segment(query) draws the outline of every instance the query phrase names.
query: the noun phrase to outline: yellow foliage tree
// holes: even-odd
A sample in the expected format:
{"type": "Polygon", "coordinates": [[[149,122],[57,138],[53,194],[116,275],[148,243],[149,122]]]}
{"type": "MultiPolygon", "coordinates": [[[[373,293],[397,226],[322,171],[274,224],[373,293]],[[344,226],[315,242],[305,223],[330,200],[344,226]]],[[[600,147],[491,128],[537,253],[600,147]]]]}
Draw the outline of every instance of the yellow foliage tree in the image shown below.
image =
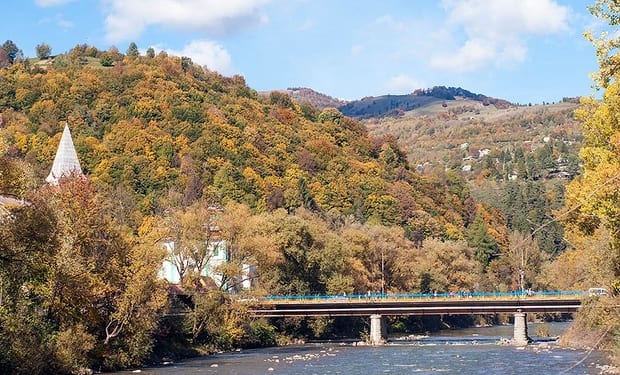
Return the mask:
{"type": "MultiPolygon", "coordinates": [[[[566,195],[568,223],[588,234],[592,234],[602,224],[609,230],[610,236],[608,256],[614,260],[612,266],[616,278],[610,286],[620,293],[620,207],[617,202],[620,194],[620,113],[617,109],[620,105],[620,89],[618,77],[620,39],[610,39],[605,33],[598,38],[589,33],[585,34],[595,45],[600,66],[600,70],[595,76],[596,85],[604,90],[602,101],[591,98],[583,99],[581,108],[576,112],[576,116],[583,122],[583,132],[584,140],[580,155],[584,163],[582,175],[568,186],[566,195]]],[[[605,0],[596,2],[591,11],[594,15],[609,21],[610,26],[619,26],[618,17],[620,10],[614,2],[605,0]]]]}

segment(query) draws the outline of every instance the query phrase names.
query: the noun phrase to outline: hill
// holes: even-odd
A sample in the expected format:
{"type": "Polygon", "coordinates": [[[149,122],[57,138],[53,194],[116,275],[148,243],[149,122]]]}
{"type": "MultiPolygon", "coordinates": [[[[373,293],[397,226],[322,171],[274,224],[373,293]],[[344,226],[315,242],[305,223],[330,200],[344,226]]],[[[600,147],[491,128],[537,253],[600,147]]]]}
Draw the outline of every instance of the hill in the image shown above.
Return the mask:
{"type": "Polygon", "coordinates": [[[496,159],[502,151],[512,153],[521,148],[526,154],[547,145],[562,144],[563,155],[557,154],[556,158],[560,157],[576,159],[581,139],[581,127],[573,118],[573,113],[579,104],[572,101],[541,105],[499,107],[475,100],[458,98],[454,100],[442,102],[437,101],[404,113],[398,117],[386,117],[363,120],[370,133],[376,136],[394,136],[407,154],[409,160],[416,165],[426,168],[452,169],[461,170],[467,165],[474,166],[473,170],[467,170],[467,175],[477,176],[476,169],[480,171],[479,165],[483,164],[485,155],[496,159]]]}
{"type": "MultiPolygon", "coordinates": [[[[538,109],[519,107],[459,88],[436,87],[405,96],[421,104],[394,117],[380,117],[357,122],[331,107],[320,111],[305,103],[300,105],[285,92],[276,91],[261,95],[247,86],[242,76],[225,77],[193,64],[190,59],[171,56],[124,56],[116,51],[110,66],[83,63],[111,53],[80,45],[45,68],[31,64],[18,64],[0,72],[0,135],[9,140],[8,156],[28,161],[40,183],[47,174],[64,122],[69,121],[84,170],[99,187],[121,195],[133,226],[138,226],[145,216],[162,214],[172,207],[203,200],[215,206],[240,201],[256,212],[267,212],[282,208],[292,213],[300,206],[319,214],[403,228],[410,239],[423,232],[422,238],[463,239],[478,210],[485,210],[472,197],[491,203],[503,202],[503,196],[484,197],[476,186],[467,187],[464,181],[537,181],[553,176],[573,176],[579,165],[568,147],[577,137],[577,124],[568,120],[571,108],[543,106],[538,109]],[[547,137],[560,144],[549,144],[530,155],[547,137]]],[[[489,225],[504,227],[501,211],[483,216],[489,225]]],[[[329,97],[304,89],[290,90],[330,102],[329,97]]],[[[506,230],[493,233],[495,242],[506,245],[506,230]]],[[[554,239],[553,249],[564,246],[554,239]]],[[[480,251],[498,253],[495,248],[480,251]]]]}
{"type": "Polygon", "coordinates": [[[290,88],[283,90],[264,91],[258,93],[263,97],[267,97],[273,92],[284,94],[301,104],[308,104],[320,110],[327,108],[336,108],[345,115],[357,119],[364,119],[401,116],[406,112],[426,107],[436,103],[446,106],[448,102],[460,99],[467,99],[481,103],[485,106],[493,105],[497,108],[507,108],[513,105],[507,101],[473,93],[460,87],[451,87],[437,86],[431,88],[417,90],[411,94],[401,95],[386,95],[374,97],[365,97],[361,99],[348,101],[337,99],[309,88],[290,88]]]}
{"type": "MultiPolygon", "coordinates": [[[[501,153],[523,152],[529,154],[546,146],[553,148],[556,162],[545,166],[539,174],[544,177],[570,179],[579,172],[577,153],[581,139],[581,129],[572,116],[579,103],[579,98],[563,98],[562,102],[539,105],[514,105],[505,100],[474,93],[461,88],[439,86],[428,89],[420,89],[409,95],[389,95],[363,98],[342,104],[337,108],[345,115],[358,118],[375,137],[395,137],[411,163],[417,166],[419,172],[450,170],[462,172],[463,177],[469,180],[476,180],[481,173],[489,173],[489,168],[496,164],[501,153]]],[[[320,109],[335,107],[339,103],[336,99],[307,88],[279,91],[290,95],[295,100],[313,105],[320,109]]],[[[501,171],[493,170],[493,180],[499,174],[504,181],[515,177],[517,166],[510,161],[502,163],[501,171]]]]}
{"type": "Polygon", "coordinates": [[[475,94],[465,89],[452,87],[437,86],[429,89],[421,89],[407,95],[387,95],[375,97],[366,97],[359,100],[349,102],[339,107],[339,110],[344,114],[355,118],[366,119],[370,118],[399,116],[406,112],[425,107],[436,103],[440,103],[446,107],[447,102],[458,100],[458,98],[467,99],[478,102],[485,106],[493,105],[497,108],[508,108],[512,104],[504,100],[493,98],[480,94],[475,94]]]}
{"type": "MultiPolygon", "coordinates": [[[[414,93],[410,96],[428,102],[394,117],[378,117],[357,122],[333,108],[318,109],[294,101],[287,92],[276,91],[261,95],[247,86],[242,76],[225,77],[195,65],[190,59],[160,54],[156,56],[125,56],[116,52],[111,66],[96,65],[104,53],[92,47],[79,46],[43,68],[36,64],[17,64],[0,71],[0,140],[7,144],[3,157],[28,163],[30,177],[11,180],[0,174],[0,194],[22,197],[42,183],[50,168],[65,121],[70,125],[82,166],[95,186],[121,202],[119,215],[134,232],[151,216],[160,217],[196,203],[223,207],[232,201],[244,204],[257,214],[283,210],[290,214],[305,208],[338,229],[344,223],[377,224],[397,229],[420,247],[424,239],[463,240],[476,251],[474,257],[484,268],[508,247],[509,230],[530,231],[529,222],[541,225],[563,201],[563,183],[580,171],[575,149],[580,141],[579,127],[571,115],[576,104],[571,102],[532,107],[506,106],[506,102],[457,88],[439,87],[414,93]],[[545,183],[557,179],[560,185],[545,183]],[[536,204],[523,212],[524,205],[536,204]]],[[[555,255],[565,248],[560,225],[553,224],[535,233],[540,250],[555,255]]],[[[311,90],[293,89],[318,98],[311,90]]]]}
{"type": "Polygon", "coordinates": [[[334,98],[328,95],[322,94],[311,89],[307,88],[288,88],[286,91],[291,98],[300,103],[306,103],[311,105],[319,109],[332,108],[339,108],[348,102],[338,99],[334,98]]]}
{"type": "Polygon", "coordinates": [[[308,105],[317,109],[322,110],[326,108],[338,108],[347,103],[346,101],[334,98],[328,95],[320,93],[309,88],[289,88],[285,90],[280,90],[260,91],[259,95],[264,98],[268,98],[273,92],[286,95],[297,102],[302,105],[308,105]]]}
{"type": "Polygon", "coordinates": [[[540,249],[550,254],[560,254],[567,245],[563,238],[563,228],[558,222],[547,222],[563,204],[565,187],[581,170],[581,164],[578,154],[582,139],[581,126],[572,116],[578,104],[572,101],[534,106],[515,106],[500,108],[473,100],[459,98],[453,101],[438,102],[406,112],[399,117],[387,117],[362,120],[370,133],[378,137],[394,137],[418,172],[424,175],[434,175],[449,172],[455,173],[467,181],[466,187],[474,199],[498,210],[506,221],[508,230],[531,234],[540,249]]]}
{"type": "MultiPolygon", "coordinates": [[[[263,97],[247,86],[241,76],[225,77],[195,65],[189,59],[170,56],[115,56],[113,66],[95,66],[83,63],[86,57],[97,58],[102,52],[80,46],[66,54],[57,56],[54,63],[44,68],[34,64],[18,64],[0,72],[0,134],[9,141],[8,156],[29,161],[41,184],[51,164],[64,122],[69,123],[83,168],[93,182],[103,189],[123,191],[127,201],[126,210],[136,212],[137,225],[143,216],[163,213],[172,205],[189,204],[202,198],[219,205],[232,201],[245,203],[258,212],[284,208],[292,212],[300,206],[321,213],[337,213],[343,217],[352,216],[363,222],[372,220],[382,224],[404,226],[421,210],[438,217],[450,211],[457,231],[463,231],[467,219],[455,219],[467,214],[463,203],[468,197],[463,193],[460,206],[455,206],[447,188],[422,177],[410,169],[403,152],[392,138],[371,137],[361,124],[333,110],[319,111],[299,105],[283,92],[273,92],[263,97]]],[[[309,97],[333,100],[304,89],[290,89],[294,93],[302,93],[309,97]]]]}

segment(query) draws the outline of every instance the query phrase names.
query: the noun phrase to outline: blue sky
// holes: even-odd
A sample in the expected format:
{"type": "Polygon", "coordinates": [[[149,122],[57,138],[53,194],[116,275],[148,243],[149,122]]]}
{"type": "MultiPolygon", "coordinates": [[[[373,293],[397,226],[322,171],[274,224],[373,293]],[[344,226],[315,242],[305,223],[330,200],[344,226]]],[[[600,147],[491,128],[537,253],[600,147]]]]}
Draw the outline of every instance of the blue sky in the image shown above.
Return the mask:
{"type": "Polygon", "coordinates": [[[351,99],[388,94],[403,94],[435,85],[459,86],[472,91],[522,104],[559,101],[564,96],[584,96],[593,94],[589,73],[598,69],[594,49],[582,36],[583,31],[597,29],[597,23],[585,8],[595,0],[312,0],[8,0],[3,7],[7,11],[0,26],[0,43],[10,39],[29,57],[36,57],[35,46],[44,42],[52,46],[52,54],[64,53],[78,44],[90,44],[104,51],[114,45],[123,53],[133,40],[143,52],[149,47],[192,58],[194,62],[226,75],[242,74],[251,88],[262,90],[307,87],[338,98],[351,99]]]}

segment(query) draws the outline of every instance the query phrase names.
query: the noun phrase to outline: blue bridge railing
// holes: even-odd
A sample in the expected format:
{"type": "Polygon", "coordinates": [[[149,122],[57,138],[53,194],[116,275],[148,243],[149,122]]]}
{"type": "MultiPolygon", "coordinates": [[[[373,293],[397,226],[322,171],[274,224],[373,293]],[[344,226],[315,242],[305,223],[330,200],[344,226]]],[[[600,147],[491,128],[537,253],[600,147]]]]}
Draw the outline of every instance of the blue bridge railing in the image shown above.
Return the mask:
{"type": "Polygon", "coordinates": [[[562,298],[571,297],[575,298],[583,295],[584,291],[515,291],[511,292],[467,292],[445,293],[401,293],[391,294],[379,293],[326,295],[269,295],[260,299],[270,301],[299,301],[332,302],[337,301],[378,300],[407,300],[426,299],[430,300],[435,299],[467,298],[486,299],[509,298],[524,298],[547,297],[562,298]]]}

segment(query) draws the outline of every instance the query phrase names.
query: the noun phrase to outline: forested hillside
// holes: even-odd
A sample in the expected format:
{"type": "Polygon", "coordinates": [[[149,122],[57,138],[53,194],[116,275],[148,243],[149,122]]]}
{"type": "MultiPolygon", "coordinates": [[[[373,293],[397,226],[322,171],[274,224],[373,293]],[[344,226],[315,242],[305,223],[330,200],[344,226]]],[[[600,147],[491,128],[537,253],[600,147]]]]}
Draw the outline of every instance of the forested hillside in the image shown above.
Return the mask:
{"type": "MultiPolygon", "coordinates": [[[[457,197],[461,202],[456,207],[446,187],[411,172],[401,149],[391,138],[369,138],[364,127],[334,110],[314,111],[304,106],[304,111],[286,95],[275,93],[263,101],[239,76],[227,78],[193,65],[190,60],[162,55],[155,57],[120,57],[113,67],[83,65],[83,58],[94,51],[80,45],[45,69],[37,65],[17,64],[2,72],[1,88],[2,132],[9,145],[7,156],[28,161],[41,182],[50,167],[64,122],[69,123],[84,171],[97,186],[120,189],[129,194],[140,216],[160,213],[174,204],[188,205],[201,198],[216,204],[224,204],[229,201],[244,202],[257,212],[282,208],[291,212],[299,206],[318,212],[333,212],[365,222],[371,219],[378,224],[405,225],[416,209],[434,213],[437,217],[454,210],[454,217],[463,217],[462,203],[468,196],[457,197]],[[396,199],[398,194],[409,196],[411,200],[396,199]]],[[[462,231],[463,227],[460,219],[453,224],[462,231]]]]}
{"type": "Polygon", "coordinates": [[[445,106],[448,102],[456,100],[458,98],[464,98],[480,104],[486,106],[492,105],[497,108],[507,108],[513,105],[505,100],[493,98],[480,94],[475,94],[462,88],[440,86],[436,86],[428,89],[419,89],[410,94],[400,95],[387,95],[375,97],[367,97],[342,104],[337,108],[345,115],[360,119],[391,117],[396,117],[401,115],[406,112],[429,106],[436,103],[440,103],[445,106]]]}
{"type": "MultiPolygon", "coordinates": [[[[221,348],[273,343],[273,328],[239,314],[241,307],[221,292],[238,290],[234,282],[241,277],[243,264],[256,265],[253,294],[351,293],[413,291],[447,291],[515,288],[513,275],[493,286],[483,272],[507,241],[502,216],[475,203],[457,174],[422,176],[410,168],[405,155],[392,137],[371,137],[362,125],[333,109],[318,110],[297,104],[287,95],[275,92],[263,99],[238,76],[228,78],[194,65],[190,59],[173,56],[102,51],[90,46],[80,46],[51,60],[16,60],[0,72],[0,126],[1,152],[0,195],[13,196],[25,202],[2,210],[0,271],[3,294],[0,316],[4,330],[0,330],[0,366],[11,371],[40,372],[45,367],[64,373],[83,367],[117,368],[141,363],[154,353],[163,356],[171,342],[187,348],[205,345],[221,348]],[[195,298],[181,324],[154,318],[177,305],[165,305],[165,289],[156,273],[164,257],[161,240],[173,237],[179,257],[202,264],[214,219],[220,236],[226,238],[231,261],[217,270],[222,276],[221,291],[201,292],[199,274],[185,268],[181,274],[184,289],[195,298]],[[64,124],[68,122],[87,181],[74,176],[55,187],[46,186],[43,179],[49,171],[64,124]],[[45,348],[34,361],[32,348],[45,348]],[[221,214],[212,218],[212,207],[221,208],[221,214]]],[[[303,330],[285,329],[282,334],[324,336],[332,332],[329,324],[303,330]]]]}
{"type": "Polygon", "coordinates": [[[180,348],[223,348],[275,344],[293,336],[329,337],[339,328],[330,320],[284,322],[277,333],[268,322],[251,320],[229,293],[274,294],[316,294],[478,291],[569,288],[605,279],[609,275],[600,273],[567,282],[562,270],[549,266],[565,249],[560,227],[548,224],[534,236],[527,225],[532,218],[543,224],[554,206],[538,200],[537,185],[522,185],[504,203],[514,208],[510,214],[474,199],[460,170],[439,169],[424,174],[411,167],[406,153],[393,134],[371,136],[363,125],[333,108],[319,110],[298,103],[280,91],[261,98],[240,76],[224,77],[194,64],[190,59],[151,53],[141,57],[135,48],[123,55],[116,50],[100,51],[93,46],[78,45],[71,51],[48,60],[14,60],[0,74],[0,195],[16,197],[20,203],[0,210],[0,304],[0,369],[27,373],[76,371],[85,367],[111,369],[140,364],[152,357],[178,355],[180,348]],[[191,305],[168,296],[166,284],[156,275],[164,257],[162,240],[174,239],[176,256],[204,267],[206,244],[216,238],[226,238],[230,261],[216,270],[223,281],[214,287],[206,286],[199,271],[179,266],[184,292],[192,298],[191,305]],[[69,124],[86,179],[72,176],[55,187],[45,183],[65,122],[69,124]],[[251,291],[242,291],[238,284],[248,263],[256,267],[251,291]],[[520,285],[519,269],[526,275],[520,285]],[[517,211],[527,201],[528,210],[517,211]]]}
{"type": "MultiPolygon", "coordinates": [[[[320,110],[327,108],[338,108],[346,103],[346,101],[334,98],[328,95],[317,92],[309,88],[297,87],[299,88],[289,88],[285,90],[278,90],[278,92],[286,94],[301,105],[309,105],[320,110]]],[[[261,95],[269,96],[272,91],[258,93],[261,95]]]]}
{"type": "MultiPolygon", "coordinates": [[[[514,171],[524,177],[523,166],[517,166],[518,162],[529,163],[517,154],[527,156],[547,147],[552,149],[550,157],[563,158],[571,164],[573,178],[578,169],[577,155],[582,138],[580,123],[575,119],[573,114],[578,105],[568,99],[558,103],[529,106],[511,106],[507,108],[500,108],[463,98],[450,101],[436,103],[403,113],[402,116],[370,119],[362,121],[374,136],[384,136],[388,134],[396,137],[412,163],[427,172],[433,169],[452,169],[461,171],[466,164],[472,167],[464,176],[471,181],[481,174],[506,180],[514,171]]],[[[550,165],[548,160],[537,166],[533,172],[547,176],[544,169],[550,165]]]]}

